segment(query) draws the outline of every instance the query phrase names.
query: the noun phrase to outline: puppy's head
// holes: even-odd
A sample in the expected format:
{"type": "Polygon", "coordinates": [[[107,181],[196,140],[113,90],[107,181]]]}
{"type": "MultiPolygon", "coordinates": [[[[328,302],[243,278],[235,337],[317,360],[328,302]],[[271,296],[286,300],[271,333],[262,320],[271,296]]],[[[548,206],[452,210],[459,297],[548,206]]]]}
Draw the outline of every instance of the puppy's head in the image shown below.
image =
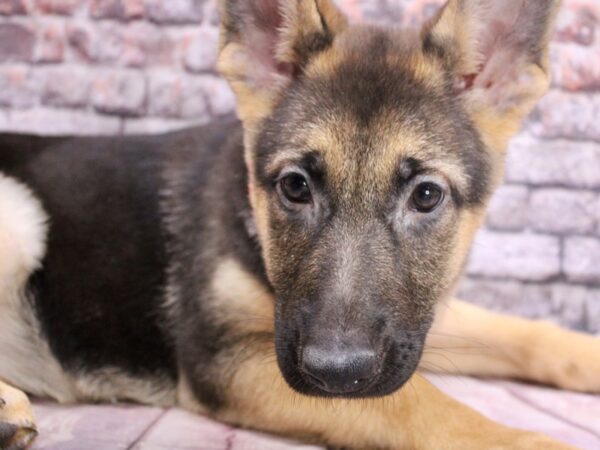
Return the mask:
{"type": "Polygon", "coordinates": [[[276,347],[281,370],[292,387],[306,394],[337,396],[368,396],[388,394],[402,385],[416,369],[436,305],[452,291],[491,192],[501,178],[502,158],[507,141],[548,86],[547,44],[557,0],[452,0],[419,32],[349,25],[330,0],[223,0],[222,7],[223,25],[219,69],[230,82],[238,98],[238,112],[245,128],[245,155],[249,176],[249,193],[269,278],[276,294],[276,347]]]}

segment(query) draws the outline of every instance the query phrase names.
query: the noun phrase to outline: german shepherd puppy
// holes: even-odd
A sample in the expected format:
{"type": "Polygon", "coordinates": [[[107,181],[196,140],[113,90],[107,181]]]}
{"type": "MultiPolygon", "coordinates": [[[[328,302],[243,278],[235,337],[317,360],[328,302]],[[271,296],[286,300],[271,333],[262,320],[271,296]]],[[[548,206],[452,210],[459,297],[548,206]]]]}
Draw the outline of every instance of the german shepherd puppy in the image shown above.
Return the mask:
{"type": "Polygon", "coordinates": [[[0,448],[26,448],[37,433],[25,392],[66,402],[128,400],[157,405],[179,405],[228,423],[341,447],[389,449],[561,449],[569,447],[546,437],[500,426],[444,395],[415,372],[422,360],[443,371],[520,378],[580,391],[600,392],[600,341],[549,325],[493,314],[451,298],[474,234],[483,220],[486,202],[501,179],[506,143],[549,84],[548,43],[558,0],[452,0],[419,32],[350,25],[330,0],[223,0],[219,68],[237,95],[239,120],[157,137],[61,138],[3,135],[0,139],[0,400],[0,448]],[[460,342],[461,354],[450,352],[460,342]]]}

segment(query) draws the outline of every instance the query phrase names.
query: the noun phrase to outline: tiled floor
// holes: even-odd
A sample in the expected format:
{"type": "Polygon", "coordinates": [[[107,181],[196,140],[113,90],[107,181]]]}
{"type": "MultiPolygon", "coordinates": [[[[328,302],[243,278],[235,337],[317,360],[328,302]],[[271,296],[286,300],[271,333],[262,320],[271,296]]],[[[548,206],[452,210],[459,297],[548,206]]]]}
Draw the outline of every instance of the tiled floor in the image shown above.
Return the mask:
{"type": "MultiPolygon", "coordinates": [[[[317,448],[256,433],[234,429],[216,422],[175,409],[165,410],[154,408],[120,405],[67,407],[44,403],[39,403],[35,406],[41,433],[33,450],[248,450],[308,450],[317,448]]],[[[464,377],[428,376],[438,387],[496,420],[512,426],[540,431],[583,449],[600,450],[600,397],[556,391],[552,389],[501,381],[483,381],[464,377]]]]}

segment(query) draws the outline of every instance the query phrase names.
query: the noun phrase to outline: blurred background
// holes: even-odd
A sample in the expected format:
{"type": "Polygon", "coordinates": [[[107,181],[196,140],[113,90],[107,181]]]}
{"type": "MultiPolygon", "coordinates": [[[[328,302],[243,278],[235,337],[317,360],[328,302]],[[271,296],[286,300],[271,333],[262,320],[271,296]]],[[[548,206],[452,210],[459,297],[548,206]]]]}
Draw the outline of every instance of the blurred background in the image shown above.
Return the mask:
{"type": "MultiPolygon", "coordinates": [[[[215,0],[0,0],[0,131],[16,131],[49,134],[90,134],[157,133],[209,121],[233,111],[234,100],[227,86],[214,72],[218,34],[218,17],[215,0]]],[[[600,327],[600,0],[565,0],[552,45],[553,86],[510,146],[505,184],[494,197],[485,228],[476,240],[461,291],[463,298],[498,309],[532,317],[549,317],[570,327],[599,333],[600,327]]],[[[354,21],[364,20],[390,24],[417,25],[435,12],[442,0],[340,0],[336,1],[354,21]]]]}

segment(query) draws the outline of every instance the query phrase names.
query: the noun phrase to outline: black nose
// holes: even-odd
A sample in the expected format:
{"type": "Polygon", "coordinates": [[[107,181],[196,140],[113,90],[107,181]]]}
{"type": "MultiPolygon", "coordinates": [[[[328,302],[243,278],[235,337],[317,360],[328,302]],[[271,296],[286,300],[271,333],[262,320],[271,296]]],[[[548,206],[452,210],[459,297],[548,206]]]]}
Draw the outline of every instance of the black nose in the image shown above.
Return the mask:
{"type": "Polygon", "coordinates": [[[372,383],[378,375],[379,365],[376,351],[367,345],[354,344],[344,345],[321,344],[323,345],[311,344],[303,348],[300,368],[306,379],[321,390],[334,394],[347,394],[359,391],[372,383]]]}

